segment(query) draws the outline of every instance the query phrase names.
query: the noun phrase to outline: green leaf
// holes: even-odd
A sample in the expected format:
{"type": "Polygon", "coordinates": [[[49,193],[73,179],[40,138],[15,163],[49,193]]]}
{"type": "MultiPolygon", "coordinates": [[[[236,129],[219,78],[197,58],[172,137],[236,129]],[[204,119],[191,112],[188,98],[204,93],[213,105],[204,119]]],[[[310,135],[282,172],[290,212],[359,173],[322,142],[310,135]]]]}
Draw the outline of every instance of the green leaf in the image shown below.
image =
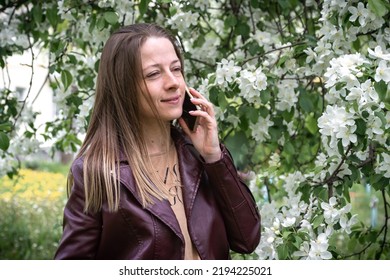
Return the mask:
{"type": "Polygon", "coordinates": [[[283,111],[282,116],[284,120],[288,123],[291,122],[294,116],[295,111],[294,108],[294,107],[289,111],[283,111]]]}
{"type": "Polygon", "coordinates": [[[37,4],[39,5],[34,5],[32,9],[33,18],[35,22],[39,23],[42,22],[42,12],[41,5],[37,4]]]}
{"type": "Polygon", "coordinates": [[[325,200],[329,199],[327,197],[328,193],[328,190],[326,188],[322,187],[316,187],[313,191],[313,195],[321,200],[325,201],[325,200]]]}
{"type": "Polygon", "coordinates": [[[282,130],[280,128],[274,127],[270,127],[269,129],[269,133],[272,140],[273,141],[278,141],[282,135],[282,130]]]}
{"type": "Polygon", "coordinates": [[[339,13],[338,12],[334,12],[329,16],[327,17],[328,21],[333,25],[337,26],[338,24],[338,17],[339,13]]]}
{"type": "Polygon", "coordinates": [[[245,39],[249,37],[250,32],[250,28],[248,24],[246,22],[240,21],[236,26],[235,33],[236,35],[240,35],[245,39]]]}
{"type": "Polygon", "coordinates": [[[210,102],[214,104],[215,105],[219,106],[218,101],[219,103],[219,94],[220,92],[218,88],[213,86],[209,88],[209,96],[210,102]]]}
{"type": "Polygon", "coordinates": [[[293,233],[290,231],[284,231],[282,234],[283,239],[287,239],[289,236],[290,235],[293,233]]]}
{"type": "Polygon", "coordinates": [[[256,41],[251,41],[253,42],[249,42],[246,47],[251,55],[254,56],[259,55],[259,54],[264,52],[261,47],[256,41]]]}
{"type": "Polygon", "coordinates": [[[96,24],[96,28],[99,30],[103,30],[104,29],[106,25],[106,21],[104,17],[99,17],[96,24]]]}
{"type": "Polygon", "coordinates": [[[338,148],[338,152],[341,154],[339,155],[344,155],[344,146],[342,144],[342,140],[338,140],[337,146],[338,148]]]}
{"type": "MultiPolygon", "coordinates": [[[[263,106],[259,108],[259,114],[262,118],[266,119],[269,114],[270,114],[269,109],[264,106],[263,106]]],[[[257,120],[256,121],[257,123],[257,120]]]]}
{"type": "Polygon", "coordinates": [[[177,7],[175,6],[170,6],[169,8],[169,12],[170,16],[174,16],[177,12],[177,7]]]}
{"type": "Polygon", "coordinates": [[[110,11],[108,11],[104,13],[104,18],[109,24],[113,25],[117,23],[119,19],[119,17],[116,12],[110,11]]]}
{"type": "Polygon", "coordinates": [[[231,135],[224,141],[236,162],[238,166],[243,165],[244,167],[247,163],[248,159],[247,155],[248,151],[247,145],[244,143],[248,143],[248,140],[244,132],[238,132],[233,135],[231,135]]]}
{"type": "Polygon", "coordinates": [[[10,131],[12,127],[12,123],[10,122],[6,122],[1,124],[0,125],[0,131],[10,131]]]}
{"type": "Polygon", "coordinates": [[[195,48],[199,48],[202,47],[205,42],[206,41],[204,36],[201,35],[197,37],[194,42],[193,45],[195,48]]]}
{"type": "Polygon", "coordinates": [[[221,91],[218,95],[218,105],[222,111],[224,111],[228,105],[228,101],[227,101],[225,96],[221,91]]]}
{"type": "Polygon", "coordinates": [[[295,153],[295,149],[293,145],[290,141],[289,141],[285,143],[283,151],[285,151],[290,154],[294,154],[295,153]]]}
{"type": "Polygon", "coordinates": [[[301,237],[300,236],[296,234],[295,236],[294,234],[294,240],[293,244],[296,249],[299,250],[300,246],[301,245],[303,241],[301,237]]]}
{"type": "Polygon", "coordinates": [[[78,96],[76,95],[78,94],[73,94],[69,95],[66,99],[66,103],[69,107],[70,106],[73,104],[77,106],[75,107],[79,107],[83,102],[82,98],[78,96]]]}
{"type": "Polygon", "coordinates": [[[89,19],[89,27],[88,29],[91,34],[93,32],[96,25],[96,14],[92,14],[90,18],[89,19]]]}
{"type": "Polygon", "coordinates": [[[306,117],[305,122],[305,126],[308,131],[313,135],[317,135],[316,134],[318,131],[317,120],[311,115],[313,114],[310,114],[306,117]]]}
{"type": "Polygon", "coordinates": [[[278,61],[277,64],[279,67],[283,67],[285,62],[290,59],[290,56],[288,55],[284,55],[286,56],[282,56],[278,61]]]}
{"type": "Polygon", "coordinates": [[[349,203],[351,202],[350,193],[350,189],[352,188],[348,187],[350,186],[344,185],[343,192],[343,194],[345,198],[348,202],[349,203]]]}
{"type": "Polygon", "coordinates": [[[388,188],[390,182],[389,182],[390,180],[382,175],[379,181],[376,182],[372,184],[372,186],[375,190],[380,191],[384,190],[384,189],[388,188]]]}
{"type": "Polygon", "coordinates": [[[8,137],[4,132],[0,131],[0,149],[3,149],[1,150],[6,151],[8,149],[10,142],[9,138],[8,137]]]}
{"type": "Polygon", "coordinates": [[[365,131],[366,133],[367,126],[365,121],[361,119],[359,119],[355,120],[355,122],[357,127],[356,130],[356,134],[360,135],[361,136],[365,136],[365,131]]]}
{"type": "Polygon", "coordinates": [[[58,11],[57,6],[53,6],[52,8],[48,9],[47,8],[46,15],[50,24],[55,27],[59,23],[61,19],[59,14],[58,11]]]}
{"type": "Polygon", "coordinates": [[[263,104],[267,104],[271,99],[271,95],[269,91],[268,90],[264,90],[260,92],[260,97],[261,101],[263,104]]]}
{"type": "Polygon", "coordinates": [[[282,9],[283,10],[287,10],[291,8],[291,6],[290,1],[286,0],[279,0],[277,1],[280,6],[282,9]]]}
{"type": "Polygon", "coordinates": [[[146,12],[147,11],[150,0],[141,0],[139,6],[140,15],[143,16],[146,12]]]}
{"type": "Polygon", "coordinates": [[[245,108],[246,114],[246,115],[248,118],[252,123],[256,123],[258,121],[259,111],[252,107],[247,107],[245,108]]]}
{"type": "Polygon", "coordinates": [[[383,126],[387,125],[388,123],[384,114],[383,111],[378,111],[374,113],[376,117],[377,116],[381,121],[383,126]]]}
{"type": "Polygon", "coordinates": [[[383,17],[384,16],[388,13],[389,9],[389,3],[384,0],[368,0],[368,8],[379,17],[383,17]]]}
{"type": "Polygon", "coordinates": [[[357,51],[361,50],[361,45],[360,38],[357,38],[352,44],[353,48],[357,51]]]}
{"type": "Polygon", "coordinates": [[[227,15],[226,21],[225,19],[224,25],[226,28],[230,28],[231,27],[236,26],[237,22],[237,18],[233,15],[229,15],[228,17],[227,15]]]}
{"type": "Polygon", "coordinates": [[[351,165],[350,163],[349,168],[351,171],[352,172],[351,177],[352,180],[355,181],[359,179],[360,179],[360,172],[358,168],[352,164],[351,165]]]}
{"type": "Polygon", "coordinates": [[[299,96],[299,103],[300,107],[306,112],[309,113],[314,111],[314,104],[313,104],[311,96],[306,91],[302,91],[299,96]]]}
{"type": "Polygon", "coordinates": [[[324,221],[324,217],[323,215],[319,215],[315,217],[312,223],[313,230],[314,229],[315,229],[319,227],[323,222],[324,221]]]}
{"type": "Polygon", "coordinates": [[[61,80],[64,86],[65,90],[69,89],[68,88],[71,84],[73,80],[73,77],[71,73],[67,70],[62,70],[61,75],[61,80]]]}
{"type": "Polygon", "coordinates": [[[254,8],[260,8],[260,1],[256,0],[251,0],[251,6],[254,8]]]}
{"type": "Polygon", "coordinates": [[[288,257],[288,248],[287,244],[281,244],[281,245],[277,247],[278,258],[281,260],[286,260],[288,257]]]}
{"type": "Polygon", "coordinates": [[[378,94],[381,101],[384,101],[386,97],[387,91],[387,83],[382,80],[380,81],[375,83],[374,86],[375,89],[378,94]]]}

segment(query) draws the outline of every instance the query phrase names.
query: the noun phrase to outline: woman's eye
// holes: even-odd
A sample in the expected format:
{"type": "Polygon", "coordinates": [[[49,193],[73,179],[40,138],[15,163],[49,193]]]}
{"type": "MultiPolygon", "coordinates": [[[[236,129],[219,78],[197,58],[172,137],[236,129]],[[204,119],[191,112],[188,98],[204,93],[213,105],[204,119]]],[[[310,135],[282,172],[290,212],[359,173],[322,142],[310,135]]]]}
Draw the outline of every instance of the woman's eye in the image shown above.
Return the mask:
{"type": "Polygon", "coordinates": [[[181,67],[175,67],[172,69],[172,73],[176,76],[180,76],[182,74],[182,70],[181,67]]]}
{"type": "Polygon", "coordinates": [[[150,72],[152,73],[148,73],[146,76],[146,78],[150,78],[154,77],[158,75],[158,72],[150,72]]]}

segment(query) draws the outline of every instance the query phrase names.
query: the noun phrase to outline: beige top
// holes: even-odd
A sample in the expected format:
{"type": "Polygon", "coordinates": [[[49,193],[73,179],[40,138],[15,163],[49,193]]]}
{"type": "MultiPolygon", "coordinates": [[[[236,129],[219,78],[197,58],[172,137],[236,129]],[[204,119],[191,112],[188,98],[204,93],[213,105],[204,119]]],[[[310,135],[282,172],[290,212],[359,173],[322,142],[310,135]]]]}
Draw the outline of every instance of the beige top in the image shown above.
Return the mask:
{"type": "Polygon", "coordinates": [[[191,240],[188,230],[187,221],[183,201],[183,195],[182,190],[184,186],[181,183],[180,174],[179,172],[177,154],[173,144],[170,151],[164,152],[157,154],[150,155],[151,160],[154,167],[160,178],[163,182],[165,187],[169,194],[168,197],[171,207],[174,213],[175,214],[185,241],[185,259],[192,260],[196,259],[200,259],[199,255],[196,249],[191,240]]]}

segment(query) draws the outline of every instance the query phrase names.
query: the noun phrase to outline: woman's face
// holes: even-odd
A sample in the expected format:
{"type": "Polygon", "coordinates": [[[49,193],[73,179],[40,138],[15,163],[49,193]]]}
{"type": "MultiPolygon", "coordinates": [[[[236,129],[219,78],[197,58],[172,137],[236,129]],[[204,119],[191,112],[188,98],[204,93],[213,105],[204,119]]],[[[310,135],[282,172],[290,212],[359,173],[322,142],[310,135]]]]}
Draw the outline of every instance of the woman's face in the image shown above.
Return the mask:
{"type": "Polygon", "coordinates": [[[155,122],[156,118],[146,96],[149,91],[150,98],[156,109],[159,117],[164,121],[171,121],[178,118],[182,115],[182,104],[184,99],[185,85],[184,79],[181,70],[182,68],[180,60],[177,56],[171,42],[167,38],[151,37],[145,41],[140,50],[142,65],[142,74],[147,88],[142,88],[143,93],[140,98],[140,105],[141,119],[143,123],[155,122]]]}

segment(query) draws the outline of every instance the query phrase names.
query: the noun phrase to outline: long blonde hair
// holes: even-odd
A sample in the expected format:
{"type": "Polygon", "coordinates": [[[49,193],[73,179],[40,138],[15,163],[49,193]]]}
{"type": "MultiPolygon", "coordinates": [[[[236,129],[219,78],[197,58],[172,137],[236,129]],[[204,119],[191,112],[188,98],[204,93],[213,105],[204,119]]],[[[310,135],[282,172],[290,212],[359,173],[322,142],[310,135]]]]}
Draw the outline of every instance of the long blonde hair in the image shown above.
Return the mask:
{"type": "MultiPolygon", "coordinates": [[[[142,136],[142,131],[139,108],[139,96],[141,92],[141,85],[144,81],[142,74],[142,65],[140,50],[147,38],[152,37],[166,38],[170,40],[180,61],[183,69],[184,65],[179,45],[173,36],[163,28],[156,25],[143,23],[126,26],[113,33],[104,46],[100,61],[94,106],[85,139],[76,158],[84,157],[83,166],[85,194],[85,212],[98,212],[106,199],[109,211],[117,211],[119,203],[120,190],[119,185],[120,172],[119,167],[119,157],[122,152],[128,160],[144,207],[153,202],[153,197],[160,199],[164,198],[164,194],[154,185],[147,156],[146,143],[142,136]]],[[[73,175],[69,173],[68,190],[73,186],[73,175]]]]}

